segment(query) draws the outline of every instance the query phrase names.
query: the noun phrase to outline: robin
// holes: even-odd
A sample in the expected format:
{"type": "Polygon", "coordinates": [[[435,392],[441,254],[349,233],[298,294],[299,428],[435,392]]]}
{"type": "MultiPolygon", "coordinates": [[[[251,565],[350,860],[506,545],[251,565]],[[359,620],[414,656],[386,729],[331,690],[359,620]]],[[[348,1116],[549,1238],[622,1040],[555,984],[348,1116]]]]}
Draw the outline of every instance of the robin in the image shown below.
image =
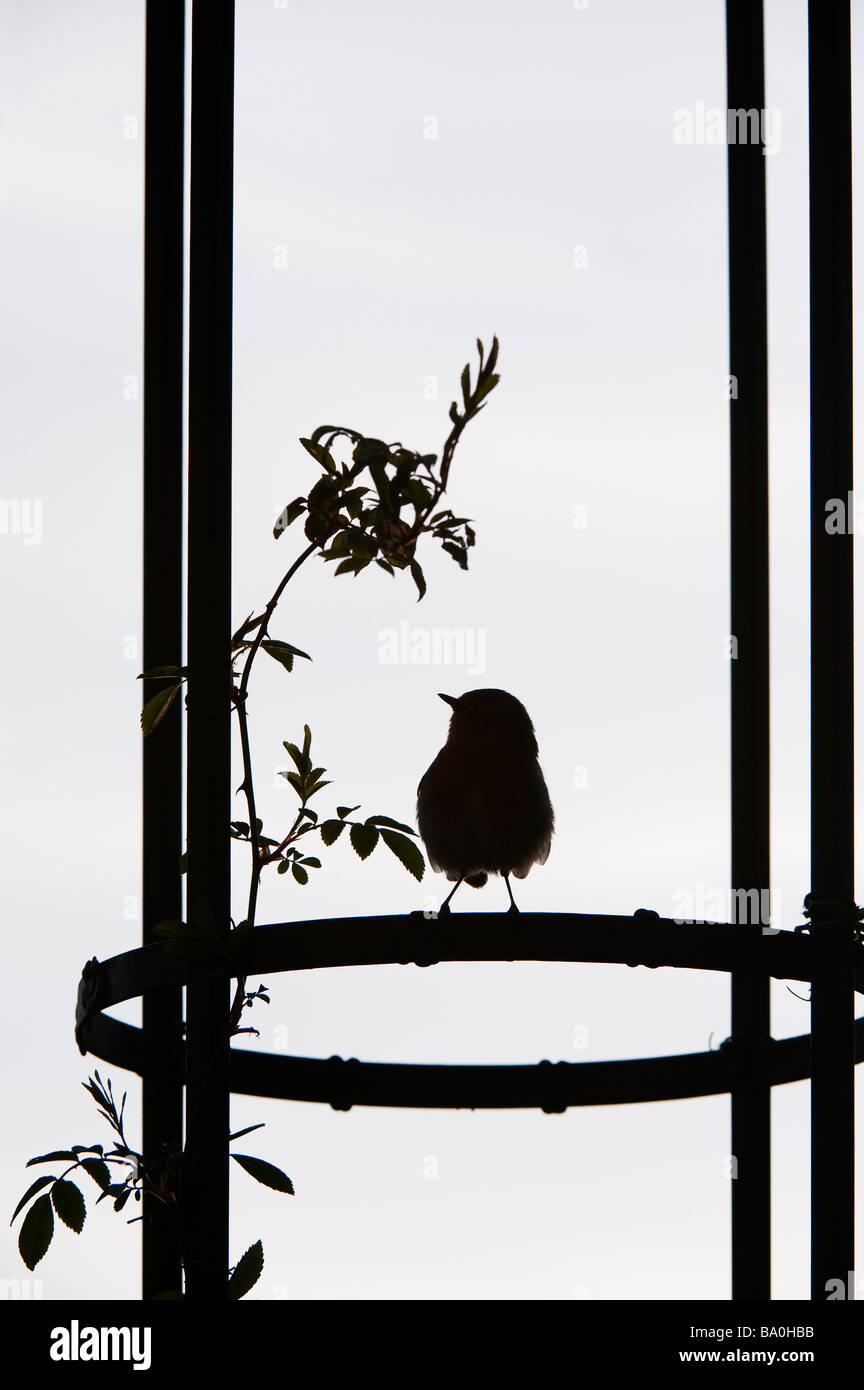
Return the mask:
{"type": "Polygon", "coordinates": [[[447,741],[419,783],[417,806],[418,827],[434,871],[443,871],[454,886],[439,911],[448,913],[450,900],[463,881],[476,888],[484,886],[490,873],[503,875],[510,899],[509,913],[518,912],[509,882],[510,873],[523,880],[533,864],[547,862],[554,826],[554,815],[544,777],[537,759],[538,747],[531,719],[522,703],[504,690],[480,689],[459,696],[439,695],[453,709],[447,741]]]}

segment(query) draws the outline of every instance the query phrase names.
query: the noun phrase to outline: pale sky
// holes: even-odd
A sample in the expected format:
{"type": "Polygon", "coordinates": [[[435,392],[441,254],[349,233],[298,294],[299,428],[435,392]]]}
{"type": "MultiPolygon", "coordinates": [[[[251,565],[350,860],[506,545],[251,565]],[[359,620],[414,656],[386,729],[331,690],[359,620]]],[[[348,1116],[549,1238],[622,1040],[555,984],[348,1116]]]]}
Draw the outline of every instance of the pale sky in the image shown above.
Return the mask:
{"type": "MultiPolygon", "coordinates": [[[[494,685],[518,695],[533,718],[558,825],[549,860],[517,892],[525,910],[675,915],[681,896],[725,892],[729,879],[729,663],[726,147],[674,141],[675,111],[726,109],[722,3],[345,4],[238,0],[235,177],[234,619],[264,603],[301,546],[299,528],[272,540],[274,518],[318,473],[296,439],[329,422],[439,453],[462,366],[498,334],[501,383],[458,447],[446,502],[478,532],[467,574],[427,543],[428,596],[418,605],[411,579],[368,570],[354,582],[313,561],[288,588],[271,630],[314,656],[291,674],[259,660],[249,702],[260,811],[267,828],[290,824],[294,797],[276,773],[309,722],[315,756],[334,781],[313,803],[324,813],[340,802],[412,822],[417,782],[445,737],[448,711],[435,695],[494,685]],[[476,659],[457,665],[382,662],[383,641],[407,623],[409,633],[458,631],[476,659]]],[[[23,1165],[34,1153],[108,1137],[80,1084],[94,1067],[130,1092],[130,1141],[139,1139],[137,1080],[76,1051],[71,1022],[80,967],[138,945],[140,878],[140,537],[144,5],[138,0],[0,0],[0,141],[5,332],[0,340],[2,496],[23,502],[22,523],[0,537],[7,671],[0,724],[5,794],[6,1048],[2,1190],[9,1214],[31,1179],[23,1165]]],[[[253,1299],[721,1299],[729,1296],[729,1099],[535,1113],[352,1110],[238,1098],[231,1104],[234,1129],[266,1120],[247,1146],[292,1175],[295,1198],[268,1192],[238,1170],[232,1182],[232,1261],[261,1236],[266,1265],[253,1299]]],[[[594,1061],[716,1048],[729,1033],[728,979],[703,973],[535,963],[348,969],[268,978],[272,1005],[254,1010],[262,1050],[404,1062],[594,1061]]],[[[779,927],[796,926],[808,884],[808,308],[806,4],[768,0],[766,102],[775,120],[768,174],[772,536],[773,868],[779,927]]],[[[439,876],[416,883],[382,847],[363,865],[341,840],[305,889],[271,871],[263,884],[259,922],[408,911],[437,905],[446,890],[439,876]]],[[[93,1200],[82,1236],[61,1229],[29,1284],[33,1297],[137,1298],[140,1233],[93,1200]]],[[[804,1082],[774,1091],[774,1298],[808,1297],[808,1088],[804,1082]]],[[[779,981],[773,987],[775,1037],[807,1031],[808,1007],[779,981]]],[[[24,1278],[16,1226],[0,1238],[0,1279],[24,1278]]],[[[507,892],[496,880],[453,908],[501,912],[507,892]]],[[[234,916],[244,916],[246,865],[237,849],[234,916]]],[[[853,83],[861,70],[861,4],[853,4],[853,83]]]]}

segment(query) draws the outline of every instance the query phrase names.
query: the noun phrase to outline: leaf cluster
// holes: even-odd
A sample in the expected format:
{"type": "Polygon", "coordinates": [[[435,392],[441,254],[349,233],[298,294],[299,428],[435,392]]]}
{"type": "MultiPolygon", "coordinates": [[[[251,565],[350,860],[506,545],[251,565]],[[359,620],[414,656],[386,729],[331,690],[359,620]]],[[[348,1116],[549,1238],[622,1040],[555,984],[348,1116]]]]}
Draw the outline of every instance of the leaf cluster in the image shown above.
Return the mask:
{"type": "Polygon", "coordinates": [[[476,383],[472,386],[470,364],[466,364],[461,377],[462,410],[454,400],[449,410],[452,428],[440,457],[408,449],[400,442],[389,444],[342,427],[322,426],[300,442],[324,471],[307,495],[297,497],[284,508],[273,527],[276,538],[305,514],[304,533],[326,562],[335,562],[336,574],[358,574],[373,562],[392,576],[398,570],[409,569],[421,599],[426,589],[424,574],[416,556],[417,541],[425,533],[431,534],[464,570],[468,565],[468,551],[477,539],[468,519],[456,517],[450,509],[435,511],[446,484],[455,445],[465,425],[483,409],[485,399],[497,383],[498,342],[496,337],[487,358],[478,339],[479,364],[476,383]],[[332,449],[338,438],[347,437],[354,443],[350,463],[337,461],[332,449]]]}
{"type": "Polygon", "coordinates": [[[118,1136],[113,1146],[106,1150],[101,1143],[90,1145],[76,1145],[32,1158],[26,1167],[49,1163],[69,1165],[59,1175],[52,1173],[41,1176],[27,1190],[16,1207],[12,1217],[12,1223],[31,1199],[36,1197],[25,1216],[19,1235],[19,1252],[26,1266],[32,1270],[44,1256],[54,1235],[54,1215],[77,1234],[83,1229],[87,1210],[84,1196],[77,1184],[67,1176],[77,1170],[93,1179],[100,1192],[95,1205],[108,1198],[117,1212],[121,1212],[131,1197],[140,1202],[142,1190],[155,1191],[166,1200],[158,1184],[148,1182],[143,1157],[128,1146],[124,1133],[123,1120],[126,1098],[125,1092],[118,1110],[110,1081],[104,1086],[97,1070],[84,1086],[96,1102],[100,1113],[118,1136]],[[115,1181],[109,1165],[116,1165],[120,1171],[115,1181]]]}
{"type": "MultiPolygon", "coordinates": [[[[125,1092],[118,1108],[110,1078],[104,1084],[97,1070],[84,1086],[96,1103],[99,1113],[117,1136],[108,1150],[101,1144],[75,1145],[31,1158],[26,1167],[44,1164],[68,1164],[60,1174],[43,1174],[28,1188],[14,1210],[10,1225],[29,1204],[19,1235],[18,1249],[27,1268],[32,1271],[45,1255],[55,1234],[55,1215],[77,1235],[82,1231],[88,1211],[81,1188],[67,1176],[76,1170],[92,1178],[100,1192],[95,1204],[109,1198],[116,1212],[122,1211],[131,1197],[138,1203],[145,1192],[158,1198],[168,1211],[176,1211],[182,1154],[178,1150],[157,1162],[150,1162],[128,1145],[124,1130],[125,1092]],[[119,1168],[116,1181],[109,1165],[119,1168]]],[[[261,1184],[286,1195],[295,1195],[292,1181],[279,1167],[248,1153],[230,1155],[244,1171],[261,1184]]],[[[263,1251],[259,1240],[239,1261],[229,1280],[229,1299],[240,1299],[255,1284],[263,1266],[263,1251]]],[[[230,1136],[231,1142],[264,1126],[256,1123],[230,1136]]],[[[164,1293],[161,1298],[183,1297],[174,1293],[164,1293]]]]}
{"type": "MultiPolygon", "coordinates": [[[[295,767],[279,772],[297,793],[300,805],[289,833],[281,842],[264,833],[262,820],[256,822],[261,865],[277,861],[279,874],[291,873],[296,882],[304,887],[308,882],[309,870],[321,868],[321,859],[303,854],[295,844],[305,835],[318,831],[325,847],[331,847],[348,825],[351,845],[362,860],[368,859],[380,839],[410,873],[420,882],[425,871],[425,859],[414,839],[416,833],[413,828],[386,815],[376,814],[361,822],[348,819],[360,806],[338,806],[334,817],[319,822],[318,812],[308,806],[307,802],[331,781],[324,778],[325,768],[313,765],[311,753],[311,729],[305,724],[303,746],[285,740],[283,744],[295,767]]],[[[251,843],[252,829],[247,821],[235,821],[230,824],[232,838],[251,843]]]]}

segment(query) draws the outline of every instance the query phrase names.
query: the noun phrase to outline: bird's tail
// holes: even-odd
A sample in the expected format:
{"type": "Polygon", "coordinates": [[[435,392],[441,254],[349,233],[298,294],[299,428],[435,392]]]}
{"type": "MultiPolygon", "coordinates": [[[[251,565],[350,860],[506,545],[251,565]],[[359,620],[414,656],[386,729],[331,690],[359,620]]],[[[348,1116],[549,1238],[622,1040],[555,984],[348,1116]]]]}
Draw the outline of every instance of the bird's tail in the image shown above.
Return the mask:
{"type": "Polygon", "coordinates": [[[488,873],[483,871],[465,877],[466,883],[475,888],[479,888],[485,885],[488,880],[488,873]]]}

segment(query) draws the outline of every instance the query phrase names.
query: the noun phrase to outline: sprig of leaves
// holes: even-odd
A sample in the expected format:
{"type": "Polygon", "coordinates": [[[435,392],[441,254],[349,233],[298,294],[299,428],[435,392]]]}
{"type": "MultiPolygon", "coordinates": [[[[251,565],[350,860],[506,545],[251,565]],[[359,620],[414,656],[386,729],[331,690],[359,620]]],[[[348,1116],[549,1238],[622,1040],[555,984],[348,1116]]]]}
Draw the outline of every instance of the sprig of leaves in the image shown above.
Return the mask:
{"type": "Polygon", "coordinates": [[[131,1197],[140,1202],[143,1191],[151,1192],[168,1205],[174,1203],[170,1164],[147,1165],[141,1155],[129,1147],[124,1132],[125,1092],[118,1109],[110,1080],[104,1085],[97,1070],[84,1086],[96,1102],[100,1114],[115,1132],[118,1141],[107,1150],[100,1144],[73,1146],[31,1158],[26,1167],[48,1163],[69,1165],[59,1175],[52,1173],[39,1177],[24,1194],[14,1211],[10,1225],[33,1198],[32,1204],[24,1217],[19,1235],[18,1249],[25,1264],[32,1271],[46,1253],[54,1234],[54,1215],[78,1235],[83,1228],[87,1212],[84,1194],[67,1175],[79,1170],[91,1178],[99,1189],[96,1205],[107,1198],[112,1200],[114,1211],[121,1212],[131,1197]],[[119,1167],[118,1179],[114,1180],[109,1164],[119,1167]]]}
{"type": "Polygon", "coordinates": [[[378,814],[371,816],[364,821],[348,820],[347,816],[359,807],[337,807],[337,818],[325,821],[319,828],[324,844],[331,845],[339,838],[346,826],[350,827],[349,835],[350,843],[360,859],[365,860],[372,854],[380,840],[418,881],[422,880],[425,870],[425,859],[417,844],[408,836],[417,836],[413,828],[384,815],[378,814]]]}
{"type": "Polygon", "coordinates": [[[461,372],[462,411],[454,400],[448,413],[453,426],[442,450],[440,467],[437,456],[407,449],[399,442],[389,444],[342,427],[322,426],[300,442],[324,471],[307,496],[298,496],[284,508],[273,527],[276,539],[305,513],[304,532],[325,562],[335,562],[337,574],[359,574],[373,561],[392,576],[397,570],[409,568],[421,599],[426,591],[425,577],[416,557],[416,544],[423,533],[432,534],[461,568],[468,569],[468,551],[477,540],[467,518],[457,518],[451,510],[435,511],[448,479],[456,444],[466,424],[484,408],[484,401],[500,379],[495,370],[499,343],[495,337],[488,358],[478,338],[479,365],[476,384],[471,385],[470,363],[461,372]],[[337,439],[344,437],[354,443],[350,463],[337,461],[332,450],[337,439]],[[370,482],[358,482],[365,473],[370,482]]]}
{"type": "MultiPolygon", "coordinates": [[[[331,782],[324,778],[325,768],[313,765],[311,750],[312,735],[308,725],[304,725],[303,747],[286,740],[283,744],[295,767],[279,772],[297,793],[300,805],[288,834],[279,842],[263,833],[263,824],[259,819],[257,826],[261,866],[277,861],[279,874],[291,873],[296,882],[304,887],[308,882],[310,869],[322,868],[320,858],[303,854],[295,842],[317,830],[325,847],[333,846],[346,826],[350,827],[350,843],[362,860],[368,858],[380,839],[419,882],[425,871],[425,860],[418,846],[411,837],[417,837],[412,827],[383,814],[376,814],[361,822],[347,819],[360,805],[336,807],[336,816],[320,821],[317,813],[307,805],[309,800],[331,782]]],[[[251,843],[252,833],[249,823],[242,821],[231,822],[232,838],[251,843]]]]}
{"type": "MultiPolygon", "coordinates": [[[[19,1251],[26,1266],[32,1271],[48,1251],[55,1232],[55,1214],[66,1227],[80,1235],[88,1214],[85,1199],[80,1187],[66,1176],[78,1170],[90,1177],[100,1191],[95,1204],[110,1198],[115,1212],[121,1212],[131,1198],[140,1203],[143,1192],[153,1195],[164,1203],[166,1211],[176,1212],[182,1156],[177,1149],[158,1162],[150,1162],[129,1146],[124,1130],[125,1092],[118,1107],[110,1077],[104,1084],[97,1070],[83,1085],[117,1138],[108,1150],[102,1144],[76,1145],[31,1158],[26,1166],[68,1164],[60,1174],[44,1174],[34,1181],[16,1205],[10,1225],[29,1204],[19,1234],[19,1251]],[[109,1165],[115,1165],[121,1171],[115,1181],[109,1165]]],[[[256,1181],[273,1190],[293,1196],[295,1187],[287,1174],[269,1162],[248,1154],[230,1155],[256,1181]]],[[[256,1282],[263,1267],[263,1249],[259,1240],[238,1263],[229,1281],[229,1298],[240,1299],[256,1282]]],[[[264,1126],[255,1123],[230,1136],[231,1142],[264,1126]]],[[[183,1297],[179,1292],[168,1291],[161,1298],[183,1297]]],[[[255,997],[266,998],[266,987],[260,987],[255,997]]]]}
{"type": "MultiPolygon", "coordinates": [[[[298,656],[304,659],[311,661],[309,654],[283,640],[267,638],[261,641],[260,647],[290,673],[293,669],[294,658],[298,656]]],[[[254,644],[241,636],[236,635],[232,640],[232,651],[235,661],[242,652],[251,649],[254,644]]]]}

